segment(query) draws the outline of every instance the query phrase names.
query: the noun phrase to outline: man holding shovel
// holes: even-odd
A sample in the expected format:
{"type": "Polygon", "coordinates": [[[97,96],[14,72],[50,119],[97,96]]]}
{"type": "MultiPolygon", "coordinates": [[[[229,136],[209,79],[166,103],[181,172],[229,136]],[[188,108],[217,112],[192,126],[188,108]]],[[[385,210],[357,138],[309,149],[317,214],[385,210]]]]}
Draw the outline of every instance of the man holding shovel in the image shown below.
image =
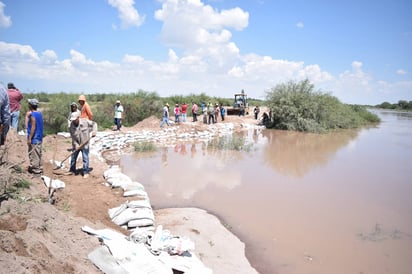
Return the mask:
{"type": "Polygon", "coordinates": [[[71,162],[69,171],[66,175],[76,174],[76,164],[79,153],[82,152],[83,164],[83,178],[86,179],[89,177],[89,141],[91,138],[96,136],[97,130],[97,124],[94,122],[86,118],[80,118],[80,112],[72,112],[70,119],[70,132],[72,140],[72,146],[73,152],[71,156],[71,162]]]}

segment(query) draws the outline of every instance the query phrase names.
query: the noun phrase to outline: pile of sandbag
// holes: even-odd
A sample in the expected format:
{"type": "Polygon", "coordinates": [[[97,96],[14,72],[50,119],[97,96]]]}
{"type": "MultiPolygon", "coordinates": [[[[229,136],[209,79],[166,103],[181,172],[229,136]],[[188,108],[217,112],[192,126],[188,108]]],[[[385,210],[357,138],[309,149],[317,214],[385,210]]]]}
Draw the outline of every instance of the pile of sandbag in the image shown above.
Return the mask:
{"type": "Polygon", "coordinates": [[[114,223],[127,229],[132,229],[138,227],[150,229],[153,229],[154,221],[154,216],[148,195],[141,183],[133,181],[126,175],[122,173],[120,167],[116,165],[114,165],[104,172],[103,176],[109,185],[114,188],[122,188],[124,191],[123,196],[127,197],[132,196],[137,198],[137,200],[129,201],[117,207],[108,210],[108,214],[114,223]]]}
{"type": "Polygon", "coordinates": [[[115,224],[122,226],[128,229],[132,229],[137,227],[149,229],[152,229],[154,225],[154,215],[150,203],[148,199],[144,199],[142,200],[138,200],[127,202],[117,207],[109,209],[108,212],[110,217],[115,224]]]}
{"type": "Polygon", "coordinates": [[[122,188],[124,192],[123,197],[134,196],[138,196],[144,198],[148,197],[147,193],[144,188],[144,187],[140,182],[132,181],[130,177],[122,173],[120,167],[116,165],[112,165],[109,169],[105,171],[103,175],[107,183],[114,188],[122,188]]]}
{"type": "Polygon", "coordinates": [[[144,189],[143,185],[137,182],[133,182],[128,176],[122,173],[119,166],[113,166],[104,172],[104,177],[107,183],[114,188],[121,187],[124,191],[124,196],[138,196],[136,200],[128,201],[117,207],[109,209],[108,213],[112,221],[116,224],[132,231],[131,235],[127,237],[117,232],[110,230],[95,230],[86,226],[82,228],[83,231],[97,236],[103,241],[104,245],[95,250],[88,255],[89,259],[100,269],[105,273],[133,273],[150,274],[154,273],[165,274],[174,274],[176,269],[179,273],[192,274],[213,274],[212,270],[204,266],[202,262],[197,258],[193,252],[195,245],[189,238],[172,235],[169,230],[164,230],[162,225],[158,225],[155,231],[154,226],[155,223],[153,211],[147,194],[144,189]]]}
{"type": "Polygon", "coordinates": [[[88,257],[97,267],[105,273],[116,273],[151,274],[155,273],[162,274],[185,273],[186,274],[213,274],[212,270],[204,266],[203,264],[192,251],[195,245],[188,238],[182,239],[172,235],[167,230],[163,230],[159,225],[155,233],[144,231],[137,229],[131,236],[127,237],[120,233],[109,229],[97,230],[84,225],[83,231],[96,236],[101,239],[103,244],[90,253],[88,257]]]}

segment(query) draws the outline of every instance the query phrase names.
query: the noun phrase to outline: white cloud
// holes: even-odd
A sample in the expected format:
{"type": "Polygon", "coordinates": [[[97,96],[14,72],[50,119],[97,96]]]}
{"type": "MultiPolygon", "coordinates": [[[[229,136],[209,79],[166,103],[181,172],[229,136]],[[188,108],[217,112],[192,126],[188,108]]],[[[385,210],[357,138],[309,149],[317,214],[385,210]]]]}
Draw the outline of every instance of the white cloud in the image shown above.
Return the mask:
{"type": "MultiPolygon", "coordinates": [[[[47,87],[49,92],[57,92],[61,91],[70,92],[127,92],[140,90],[156,91],[162,96],[205,92],[211,96],[232,97],[233,93],[242,89],[255,98],[263,98],[264,92],[278,84],[290,80],[301,80],[308,78],[316,87],[328,91],[333,91],[333,95],[346,103],[365,103],[376,104],[393,98],[409,100],[407,96],[412,88],[412,82],[389,83],[384,81],[375,81],[370,74],[363,71],[363,64],[359,61],[352,62],[351,68],[335,76],[321,69],[320,65],[284,60],[278,60],[268,56],[261,56],[254,54],[231,56],[227,59],[222,58],[223,65],[219,70],[214,62],[210,62],[207,56],[196,54],[185,54],[179,57],[173,49],[169,49],[167,60],[159,62],[145,60],[142,56],[125,54],[121,62],[97,61],[76,50],[70,50],[70,58],[60,60],[55,52],[48,49],[39,55],[31,46],[0,42],[0,75],[6,79],[23,79],[19,84],[20,88],[43,90],[47,87]],[[37,87],[30,84],[31,81],[40,81],[41,85],[37,87]]],[[[230,43],[222,46],[224,50],[230,43]]]]}
{"type": "Polygon", "coordinates": [[[296,22],[296,27],[299,28],[304,28],[304,26],[303,22],[298,22],[297,24],[296,22]]]}
{"type": "MultiPolygon", "coordinates": [[[[123,28],[127,28],[133,26],[139,27],[144,21],[145,17],[140,15],[138,11],[134,8],[134,0],[108,0],[108,3],[113,7],[117,9],[119,13],[119,17],[121,21],[121,27],[123,28]]],[[[112,24],[113,28],[117,28],[117,26],[112,24]]]]}
{"type": "MultiPolygon", "coordinates": [[[[23,59],[30,62],[34,60],[38,60],[40,59],[38,55],[33,49],[31,46],[27,45],[23,45],[12,43],[8,43],[1,41],[0,42],[0,57],[3,58],[11,58],[8,60],[12,61],[21,62],[22,60],[23,59]]],[[[7,63],[7,59],[3,59],[2,61],[7,63]]]]}
{"type": "MultiPolygon", "coordinates": [[[[82,52],[71,49],[68,59],[60,59],[51,48],[38,54],[31,46],[9,43],[0,41],[0,75],[5,79],[12,79],[27,90],[44,90],[50,92],[128,92],[140,90],[156,91],[162,96],[205,92],[211,96],[232,97],[233,93],[244,89],[251,97],[263,99],[264,92],[278,84],[290,80],[302,80],[307,78],[318,88],[331,92],[342,101],[350,103],[380,103],[390,98],[411,99],[412,82],[392,83],[374,79],[370,73],[365,72],[361,61],[353,61],[351,67],[339,74],[334,75],[322,69],[320,65],[288,60],[274,59],[270,56],[263,56],[252,53],[242,54],[232,39],[232,30],[242,31],[248,24],[249,14],[238,8],[221,11],[214,9],[198,0],[161,0],[162,6],[155,14],[156,19],[163,22],[161,37],[168,47],[166,60],[157,61],[147,60],[143,56],[124,53],[122,60],[111,62],[104,60],[94,60],[82,52]]],[[[120,14],[125,14],[125,18],[135,18],[126,14],[133,9],[133,1],[122,1],[109,0],[110,4],[118,9],[120,14]]],[[[124,20],[125,25],[133,20],[124,20]]],[[[407,72],[399,69],[400,74],[407,72]]]]}
{"type": "Polygon", "coordinates": [[[220,12],[207,5],[204,5],[201,1],[197,0],[178,1],[164,0],[161,8],[155,12],[155,19],[163,22],[163,26],[161,34],[162,39],[167,45],[181,48],[189,52],[194,51],[206,55],[210,55],[218,58],[216,54],[226,54],[231,51],[238,52],[237,47],[230,42],[232,35],[228,28],[231,28],[239,31],[247,27],[249,18],[249,14],[241,9],[237,8],[226,10],[220,12]],[[223,48],[227,49],[221,52],[218,48],[223,48]]]}
{"type": "Polygon", "coordinates": [[[7,28],[11,26],[12,24],[11,17],[6,15],[5,16],[4,9],[6,5],[2,2],[0,2],[0,27],[7,28]]]}
{"type": "Polygon", "coordinates": [[[402,75],[406,75],[407,73],[408,72],[402,69],[398,69],[396,72],[397,74],[402,75]]]}

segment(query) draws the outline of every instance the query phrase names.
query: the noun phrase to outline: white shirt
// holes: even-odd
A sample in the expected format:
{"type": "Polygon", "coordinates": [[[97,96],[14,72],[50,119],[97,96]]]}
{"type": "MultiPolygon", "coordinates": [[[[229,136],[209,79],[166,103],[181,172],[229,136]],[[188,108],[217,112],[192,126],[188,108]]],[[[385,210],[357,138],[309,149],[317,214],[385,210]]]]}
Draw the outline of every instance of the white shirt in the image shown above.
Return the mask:
{"type": "Polygon", "coordinates": [[[115,112],[114,117],[115,118],[121,119],[122,117],[122,113],[124,110],[122,105],[117,106],[116,104],[115,108],[115,112]]]}

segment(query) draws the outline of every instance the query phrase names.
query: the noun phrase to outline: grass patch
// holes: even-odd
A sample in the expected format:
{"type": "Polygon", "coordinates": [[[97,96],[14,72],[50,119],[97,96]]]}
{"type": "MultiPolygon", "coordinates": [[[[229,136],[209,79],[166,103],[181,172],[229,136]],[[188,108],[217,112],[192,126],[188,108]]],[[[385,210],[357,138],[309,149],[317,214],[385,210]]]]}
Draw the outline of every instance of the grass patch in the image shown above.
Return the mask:
{"type": "Polygon", "coordinates": [[[63,211],[67,212],[70,211],[71,207],[69,203],[66,201],[63,203],[63,211]]]}
{"type": "Polygon", "coordinates": [[[134,145],[134,151],[137,152],[153,152],[157,150],[157,148],[155,144],[151,142],[135,142],[134,145]]]}
{"type": "Polygon", "coordinates": [[[252,148],[253,144],[248,144],[246,143],[246,139],[244,137],[240,136],[232,135],[234,136],[223,136],[213,140],[209,141],[208,146],[210,148],[220,150],[224,150],[243,151],[250,152],[252,148]]]}

